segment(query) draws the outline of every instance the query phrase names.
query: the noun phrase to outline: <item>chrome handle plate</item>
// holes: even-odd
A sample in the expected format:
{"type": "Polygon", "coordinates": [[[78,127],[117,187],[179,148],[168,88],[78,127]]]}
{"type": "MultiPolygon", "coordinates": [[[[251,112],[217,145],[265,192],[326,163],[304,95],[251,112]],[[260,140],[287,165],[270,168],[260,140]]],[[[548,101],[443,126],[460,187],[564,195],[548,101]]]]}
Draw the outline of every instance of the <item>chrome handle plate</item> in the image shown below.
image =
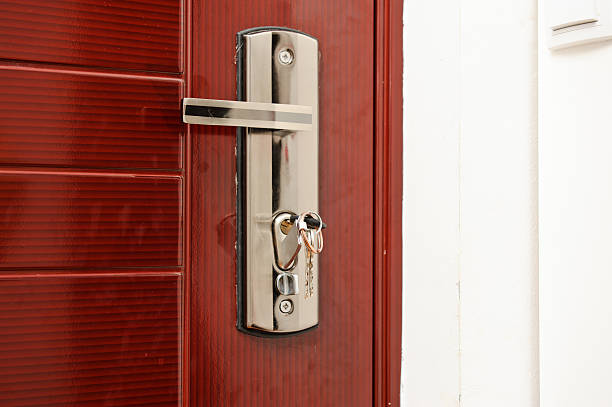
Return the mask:
{"type": "Polygon", "coordinates": [[[239,132],[237,153],[238,157],[238,224],[239,230],[238,251],[238,327],[245,332],[261,335],[291,334],[315,327],[318,323],[318,307],[319,255],[313,259],[314,295],[307,298],[305,292],[307,269],[303,251],[298,254],[298,261],[289,272],[278,267],[274,252],[283,259],[289,258],[296,251],[297,233],[282,234],[278,220],[302,212],[319,210],[318,189],[318,73],[319,53],[317,40],[305,34],[283,29],[254,29],[238,34],[238,99],[251,103],[271,104],[294,113],[298,108],[302,114],[311,114],[310,126],[285,128],[281,131],[248,128],[239,132]],[[277,277],[283,273],[297,275],[298,289],[296,294],[281,293],[277,285],[277,277]],[[303,106],[309,106],[307,113],[303,106]]]}
{"type": "Polygon", "coordinates": [[[319,301],[318,292],[319,271],[318,256],[314,256],[312,263],[311,295],[305,296],[302,287],[306,287],[307,269],[304,252],[299,253],[298,260],[289,267],[279,267],[279,259],[288,259],[295,252],[297,243],[297,228],[286,234],[279,229],[282,222],[297,214],[318,210],[318,73],[319,53],[317,39],[296,31],[282,28],[257,28],[240,32],[237,37],[238,101],[187,98],[183,99],[183,119],[184,123],[238,127],[237,150],[237,326],[242,331],[260,336],[291,334],[317,326],[319,301]]]}

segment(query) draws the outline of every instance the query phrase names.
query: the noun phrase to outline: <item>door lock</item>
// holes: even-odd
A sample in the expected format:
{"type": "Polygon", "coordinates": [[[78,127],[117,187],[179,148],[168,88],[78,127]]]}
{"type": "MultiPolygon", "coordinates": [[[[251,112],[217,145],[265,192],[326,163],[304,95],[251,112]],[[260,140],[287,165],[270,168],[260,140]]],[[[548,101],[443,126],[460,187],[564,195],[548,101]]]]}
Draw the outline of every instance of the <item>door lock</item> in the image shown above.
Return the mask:
{"type": "Polygon", "coordinates": [[[191,124],[229,126],[238,126],[237,149],[237,280],[238,328],[246,332],[264,336],[300,332],[318,325],[318,284],[319,268],[316,250],[322,242],[323,221],[316,214],[318,210],[318,41],[310,36],[290,29],[269,27],[245,30],[237,34],[237,101],[188,98],[183,99],[183,122],[191,124]]]}

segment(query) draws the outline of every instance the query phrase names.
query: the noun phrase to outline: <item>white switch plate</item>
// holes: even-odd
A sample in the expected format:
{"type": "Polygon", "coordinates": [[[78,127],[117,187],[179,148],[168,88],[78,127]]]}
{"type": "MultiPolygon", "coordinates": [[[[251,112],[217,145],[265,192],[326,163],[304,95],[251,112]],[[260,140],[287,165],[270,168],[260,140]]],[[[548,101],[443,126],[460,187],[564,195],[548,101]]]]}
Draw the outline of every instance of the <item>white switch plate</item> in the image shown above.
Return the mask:
{"type": "Polygon", "coordinates": [[[553,30],[558,30],[567,27],[589,22],[598,21],[599,17],[598,9],[596,0],[555,0],[551,3],[550,18],[550,28],[553,30]]]}
{"type": "Polygon", "coordinates": [[[547,4],[550,16],[549,25],[550,34],[549,45],[550,49],[560,49],[603,40],[612,39],[612,0],[548,0],[547,4]]]}

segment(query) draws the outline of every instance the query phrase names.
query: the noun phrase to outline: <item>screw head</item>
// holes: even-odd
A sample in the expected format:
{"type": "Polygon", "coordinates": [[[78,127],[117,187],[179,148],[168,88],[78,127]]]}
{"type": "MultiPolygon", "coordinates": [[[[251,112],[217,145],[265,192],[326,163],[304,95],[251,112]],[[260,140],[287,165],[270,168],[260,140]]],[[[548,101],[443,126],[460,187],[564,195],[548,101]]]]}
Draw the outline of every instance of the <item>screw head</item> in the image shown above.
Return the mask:
{"type": "Polygon", "coordinates": [[[280,63],[284,65],[288,65],[292,63],[294,59],[294,55],[292,50],[287,48],[288,49],[284,49],[279,52],[278,56],[280,63]]]}
{"type": "Polygon", "coordinates": [[[293,310],[293,304],[291,300],[282,300],[279,305],[280,311],[285,314],[290,314],[293,310]]]}

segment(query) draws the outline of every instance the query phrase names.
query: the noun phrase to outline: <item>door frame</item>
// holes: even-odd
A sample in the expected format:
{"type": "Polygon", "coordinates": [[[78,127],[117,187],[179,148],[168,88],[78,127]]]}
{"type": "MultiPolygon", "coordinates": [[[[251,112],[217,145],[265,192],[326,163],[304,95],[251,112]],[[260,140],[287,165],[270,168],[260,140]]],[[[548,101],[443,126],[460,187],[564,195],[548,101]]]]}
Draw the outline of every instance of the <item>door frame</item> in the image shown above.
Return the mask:
{"type": "Polygon", "coordinates": [[[403,0],[377,0],[375,7],[375,48],[374,157],[374,314],[373,393],[375,406],[400,406],[401,343],[402,299],[402,202],[403,184],[402,177],[403,133],[402,129],[403,103],[402,93],[403,79],[403,0]]]}

